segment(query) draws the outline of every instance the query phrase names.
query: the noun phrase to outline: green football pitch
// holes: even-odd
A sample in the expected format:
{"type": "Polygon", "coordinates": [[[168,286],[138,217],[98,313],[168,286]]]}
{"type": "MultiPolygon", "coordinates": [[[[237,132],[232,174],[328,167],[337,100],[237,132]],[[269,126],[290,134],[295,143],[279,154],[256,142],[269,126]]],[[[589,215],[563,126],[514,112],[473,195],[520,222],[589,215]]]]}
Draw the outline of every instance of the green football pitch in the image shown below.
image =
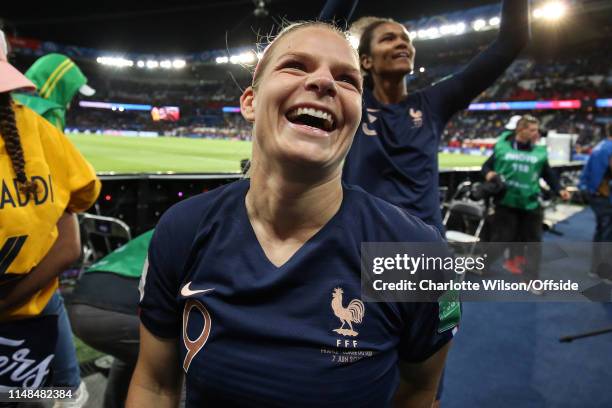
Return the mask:
{"type": "MultiPolygon", "coordinates": [[[[240,160],[250,157],[251,149],[251,142],[228,140],[196,139],[169,137],[149,138],[102,135],[70,134],[70,138],[98,172],[134,173],[147,172],[206,173],[231,172],[240,172],[240,160]]],[[[481,156],[475,156],[456,154],[439,154],[440,168],[448,168],[480,166],[486,158],[481,156]]]]}

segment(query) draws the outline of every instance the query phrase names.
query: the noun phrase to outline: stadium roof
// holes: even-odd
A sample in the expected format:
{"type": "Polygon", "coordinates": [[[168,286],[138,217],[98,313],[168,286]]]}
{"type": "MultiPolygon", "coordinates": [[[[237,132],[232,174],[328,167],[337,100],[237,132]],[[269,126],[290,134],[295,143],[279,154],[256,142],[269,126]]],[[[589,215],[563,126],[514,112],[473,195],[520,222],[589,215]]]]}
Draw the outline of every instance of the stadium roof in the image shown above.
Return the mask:
{"type": "MultiPolygon", "coordinates": [[[[33,7],[29,2],[14,2],[11,7],[0,11],[0,24],[11,35],[95,48],[129,52],[186,53],[226,47],[226,32],[229,47],[254,44],[257,32],[264,34],[269,32],[280,17],[292,20],[315,18],[326,0],[307,1],[285,0],[218,0],[197,2],[182,0],[170,2],[149,2],[144,9],[141,2],[123,0],[119,2],[81,2],[79,7],[74,7],[74,3],[56,3],[51,7],[33,7]],[[267,17],[255,17],[255,2],[266,1],[269,13],[267,17]]],[[[411,2],[404,0],[361,0],[354,16],[377,15],[393,17],[401,21],[416,19],[426,16],[450,12],[497,2],[493,0],[439,0],[424,2],[411,2]]]]}

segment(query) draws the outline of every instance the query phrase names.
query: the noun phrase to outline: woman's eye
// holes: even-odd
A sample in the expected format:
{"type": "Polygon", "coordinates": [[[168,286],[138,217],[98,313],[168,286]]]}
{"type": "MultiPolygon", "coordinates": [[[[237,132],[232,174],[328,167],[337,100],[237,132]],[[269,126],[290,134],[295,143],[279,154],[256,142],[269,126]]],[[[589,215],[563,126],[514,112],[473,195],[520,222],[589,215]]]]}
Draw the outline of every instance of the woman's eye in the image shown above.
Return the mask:
{"type": "Polygon", "coordinates": [[[288,61],[284,63],[283,63],[281,67],[281,68],[286,69],[293,69],[303,71],[307,70],[304,64],[298,61],[288,61]]]}
{"type": "Polygon", "coordinates": [[[350,75],[343,75],[338,78],[338,81],[347,83],[354,86],[354,87],[358,88],[358,80],[352,76],[350,75]]]}

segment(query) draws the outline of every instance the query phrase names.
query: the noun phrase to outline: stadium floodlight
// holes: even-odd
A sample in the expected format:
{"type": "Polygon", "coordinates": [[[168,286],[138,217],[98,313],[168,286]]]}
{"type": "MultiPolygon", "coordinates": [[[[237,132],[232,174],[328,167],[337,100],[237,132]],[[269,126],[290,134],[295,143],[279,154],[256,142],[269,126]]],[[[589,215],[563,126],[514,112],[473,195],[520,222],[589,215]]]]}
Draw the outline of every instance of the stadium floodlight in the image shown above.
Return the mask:
{"type": "Polygon", "coordinates": [[[226,56],[222,56],[224,57],[216,57],[215,61],[216,61],[217,64],[224,64],[229,62],[229,58],[226,56]]]}
{"type": "Polygon", "coordinates": [[[472,24],[472,26],[475,31],[479,31],[484,29],[487,25],[486,21],[483,19],[476,19],[472,24]]]}
{"type": "Polygon", "coordinates": [[[433,39],[440,37],[440,31],[438,27],[432,27],[426,30],[428,38],[433,39]]]}
{"type": "Polygon", "coordinates": [[[424,73],[426,71],[425,67],[420,67],[419,70],[420,73],[424,73]]]}
{"type": "Polygon", "coordinates": [[[144,68],[145,66],[145,62],[141,60],[140,59],[137,63],[137,66],[140,68],[144,68]]]}
{"type": "Polygon", "coordinates": [[[169,60],[162,60],[160,63],[160,67],[165,69],[169,69],[172,68],[172,62],[169,60]]]}
{"type": "Polygon", "coordinates": [[[446,24],[448,25],[444,25],[440,26],[439,31],[441,35],[448,35],[454,33],[455,29],[455,26],[451,24],[446,24]]]}
{"type": "Polygon", "coordinates": [[[459,23],[443,25],[439,27],[439,33],[441,36],[456,35],[460,35],[464,33],[466,28],[466,24],[463,22],[459,22],[459,23]]]}
{"type": "Polygon", "coordinates": [[[132,67],[135,63],[131,60],[120,57],[110,57],[106,56],[108,57],[97,57],[96,60],[99,63],[103,65],[112,66],[120,68],[125,67],[132,67]]]}
{"type": "Polygon", "coordinates": [[[413,40],[416,38],[417,38],[417,32],[415,31],[410,31],[409,34],[410,39],[413,40]]]}
{"type": "Polygon", "coordinates": [[[460,35],[464,33],[466,29],[466,23],[464,22],[460,22],[455,24],[455,29],[454,34],[456,35],[460,35]]]}
{"type": "Polygon", "coordinates": [[[500,17],[497,17],[497,16],[490,19],[489,20],[489,25],[493,26],[497,26],[499,25],[501,21],[500,17]]]}
{"type": "Polygon", "coordinates": [[[185,67],[186,65],[186,61],[181,59],[176,59],[172,61],[172,64],[173,68],[177,69],[181,69],[185,67]]]}
{"type": "MultiPolygon", "coordinates": [[[[420,39],[433,39],[438,38],[441,36],[440,29],[439,27],[431,27],[427,29],[422,29],[417,32],[417,38],[420,39]]],[[[443,26],[441,27],[445,27],[447,26],[443,26]]]]}
{"type": "Polygon", "coordinates": [[[237,55],[233,55],[229,57],[229,62],[233,64],[252,64],[256,62],[257,60],[257,56],[258,55],[253,52],[244,52],[242,53],[237,55]]]}
{"type": "Polygon", "coordinates": [[[246,64],[253,64],[256,60],[256,54],[252,52],[247,52],[240,54],[241,63],[242,62],[246,64]]]}
{"type": "Polygon", "coordinates": [[[159,67],[159,62],[155,60],[148,60],[146,63],[146,67],[150,69],[154,69],[159,67]]]}
{"type": "Polygon", "coordinates": [[[553,5],[551,5],[550,14],[547,15],[552,19],[558,20],[564,17],[566,13],[567,9],[565,5],[561,3],[557,3],[553,5]]]}
{"type": "Polygon", "coordinates": [[[538,18],[540,17],[547,20],[553,21],[561,19],[566,13],[567,9],[566,4],[556,1],[558,2],[551,2],[546,4],[539,9],[534,10],[534,18],[538,18]],[[538,17],[536,17],[536,11],[538,11],[538,17]]]}

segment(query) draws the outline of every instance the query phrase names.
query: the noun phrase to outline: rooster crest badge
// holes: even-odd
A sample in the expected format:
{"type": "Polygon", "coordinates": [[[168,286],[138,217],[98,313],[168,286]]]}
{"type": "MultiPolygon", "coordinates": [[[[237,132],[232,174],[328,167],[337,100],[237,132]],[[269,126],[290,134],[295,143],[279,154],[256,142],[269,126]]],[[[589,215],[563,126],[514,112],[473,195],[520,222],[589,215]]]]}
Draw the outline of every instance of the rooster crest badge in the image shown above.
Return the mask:
{"type": "Polygon", "coordinates": [[[354,337],[360,334],[353,329],[352,323],[360,324],[362,322],[365,310],[364,303],[358,299],[351,300],[346,308],[342,305],[343,295],[343,290],[340,288],[335,288],[332,295],[331,307],[335,315],[341,322],[341,326],[333,331],[344,336],[349,336],[354,337]],[[348,324],[349,328],[344,328],[345,324],[348,324]]]}
{"type": "Polygon", "coordinates": [[[409,110],[409,114],[411,117],[413,121],[413,125],[418,128],[422,126],[423,122],[423,113],[419,110],[415,110],[411,108],[409,110]]]}

